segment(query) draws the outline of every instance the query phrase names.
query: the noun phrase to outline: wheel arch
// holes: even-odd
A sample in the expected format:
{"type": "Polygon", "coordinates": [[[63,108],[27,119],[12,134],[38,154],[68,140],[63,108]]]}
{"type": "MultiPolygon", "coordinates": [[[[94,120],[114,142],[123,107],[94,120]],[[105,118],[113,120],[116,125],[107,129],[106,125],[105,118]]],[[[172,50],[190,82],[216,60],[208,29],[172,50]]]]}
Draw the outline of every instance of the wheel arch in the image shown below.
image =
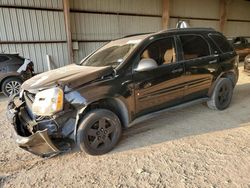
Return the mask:
{"type": "Polygon", "coordinates": [[[130,117],[126,103],[121,99],[117,97],[116,98],[112,97],[107,97],[109,98],[102,98],[95,101],[89,103],[85,106],[83,111],[82,114],[78,114],[82,117],[79,119],[82,119],[83,118],[85,114],[94,109],[102,108],[105,109],[109,110],[116,114],[119,118],[123,127],[126,128],[127,128],[130,122],[130,117]]]}
{"type": "Polygon", "coordinates": [[[216,79],[215,81],[210,88],[208,93],[209,97],[211,97],[215,87],[221,78],[228,78],[232,83],[232,84],[234,88],[238,80],[237,76],[236,76],[234,71],[227,71],[229,72],[224,72],[219,75],[216,79]]]}
{"type": "Polygon", "coordinates": [[[128,109],[126,105],[121,99],[117,98],[103,98],[89,104],[86,110],[88,111],[92,109],[101,108],[103,108],[111,111],[116,114],[119,118],[123,127],[127,127],[129,123],[129,116],[128,109]]]}
{"type": "Polygon", "coordinates": [[[231,72],[228,72],[222,75],[222,78],[228,78],[232,83],[234,88],[236,84],[238,80],[238,79],[234,72],[230,71],[231,72]]]}
{"type": "Polygon", "coordinates": [[[123,100],[119,98],[113,98],[109,97],[111,98],[103,98],[92,102],[83,108],[83,111],[77,114],[77,119],[75,125],[74,134],[74,138],[76,142],[77,129],[78,131],[79,124],[82,118],[84,118],[85,115],[92,110],[100,108],[106,109],[111,111],[117,115],[121,122],[122,127],[124,128],[128,128],[131,119],[130,118],[130,117],[127,106],[123,100]]]}

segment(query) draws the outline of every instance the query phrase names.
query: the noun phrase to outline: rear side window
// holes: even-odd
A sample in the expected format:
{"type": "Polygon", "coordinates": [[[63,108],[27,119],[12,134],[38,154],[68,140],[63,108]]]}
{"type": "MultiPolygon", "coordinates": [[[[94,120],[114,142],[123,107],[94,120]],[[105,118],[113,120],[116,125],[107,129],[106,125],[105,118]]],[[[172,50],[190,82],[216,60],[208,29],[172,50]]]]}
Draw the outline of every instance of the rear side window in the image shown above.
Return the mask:
{"type": "Polygon", "coordinates": [[[4,62],[8,60],[9,60],[9,58],[5,56],[0,56],[0,62],[4,62]]]}
{"type": "Polygon", "coordinates": [[[180,36],[180,38],[182,46],[183,52],[183,56],[184,60],[194,59],[197,58],[207,56],[211,55],[210,54],[210,52],[209,47],[206,41],[201,36],[195,35],[182,35],[184,36],[180,36]]]}
{"type": "Polygon", "coordinates": [[[224,53],[231,52],[233,51],[233,49],[227,40],[222,36],[216,34],[212,34],[210,35],[209,35],[215,43],[218,48],[224,53]]]}

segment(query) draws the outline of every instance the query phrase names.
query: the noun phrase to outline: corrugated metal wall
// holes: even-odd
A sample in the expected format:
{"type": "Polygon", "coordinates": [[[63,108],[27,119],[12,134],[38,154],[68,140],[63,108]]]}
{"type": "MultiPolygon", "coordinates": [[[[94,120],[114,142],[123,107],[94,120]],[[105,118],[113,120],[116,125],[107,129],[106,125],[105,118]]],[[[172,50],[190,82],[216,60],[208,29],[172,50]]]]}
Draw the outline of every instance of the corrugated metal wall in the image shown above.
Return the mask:
{"type": "Polygon", "coordinates": [[[0,21],[0,52],[10,53],[19,52],[24,57],[30,58],[35,63],[35,72],[42,72],[47,70],[46,54],[50,55],[52,61],[55,65],[55,67],[59,67],[68,63],[68,58],[64,19],[62,0],[42,0],[44,1],[36,0],[0,0],[0,21]]]}
{"type": "Polygon", "coordinates": [[[132,34],[137,33],[152,32],[161,30],[162,26],[161,15],[162,15],[161,0],[115,0],[71,0],[71,17],[72,33],[72,37],[74,41],[78,41],[79,46],[79,50],[74,50],[74,58],[76,62],[80,61],[83,58],[90,52],[106,43],[102,41],[106,41],[122,37],[123,36],[132,34]]]}
{"type": "MultiPolygon", "coordinates": [[[[0,51],[9,52],[19,52],[23,56],[34,60],[36,72],[42,72],[47,70],[46,58],[46,54],[51,55],[53,61],[57,67],[68,64],[68,56],[63,9],[63,0],[0,0],[0,51]]],[[[74,61],[78,62],[94,50],[103,45],[108,41],[114,39],[131,34],[158,31],[162,29],[162,0],[70,0],[71,15],[70,13],[72,32],[72,40],[78,44],[78,50],[74,50],[74,61]]],[[[202,0],[170,0],[170,28],[174,28],[178,20],[187,20],[194,27],[212,27],[219,31],[219,0],[212,0],[208,1],[202,0]]],[[[228,10],[228,21],[225,26],[225,34],[228,36],[250,35],[250,2],[243,0],[232,0],[228,10]]]]}
{"type": "Polygon", "coordinates": [[[171,16],[188,17],[210,18],[219,18],[219,0],[208,0],[210,1],[203,0],[187,0],[189,1],[183,0],[170,0],[170,14],[171,16]]]}
{"type": "Polygon", "coordinates": [[[128,13],[149,14],[155,15],[163,13],[162,12],[161,3],[163,2],[160,0],[70,0],[71,6],[72,9],[77,10],[88,10],[106,12],[115,12],[120,13],[118,12],[128,13]]]}
{"type": "Polygon", "coordinates": [[[187,20],[192,27],[211,27],[217,29],[215,30],[219,30],[219,0],[211,0],[207,1],[201,0],[191,0],[187,1],[183,0],[170,0],[170,17],[171,15],[170,22],[170,27],[175,27],[176,23],[180,20],[187,20]]]}
{"type": "Polygon", "coordinates": [[[225,26],[225,31],[226,35],[231,36],[241,36],[250,36],[250,1],[240,0],[233,0],[228,9],[228,20],[225,26]]]}
{"type": "Polygon", "coordinates": [[[62,0],[0,0],[0,4],[2,5],[6,5],[21,6],[35,7],[50,8],[59,9],[63,9],[63,5],[62,0]]]}
{"type": "MultiPolygon", "coordinates": [[[[71,17],[73,41],[79,41],[79,50],[74,51],[75,60],[79,61],[94,49],[106,43],[100,41],[110,40],[135,33],[158,31],[162,29],[162,22],[161,18],[162,12],[162,0],[80,0],[71,0],[71,6],[72,12],[71,17]],[[140,15],[137,16],[132,14],[144,14],[144,16],[140,15]],[[110,13],[117,13],[117,15],[113,14],[107,14],[110,13]],[[146,15],[151,15],[152,17],[146,15]]],[[[175,28],[176,24],[179,20],[187,20],[192,27],[211,27],[219,31],[219,15],[220,5],[219,0],[212,0],[208,1],[202,0],[170,0],[170,19],[169,24],[170,28],[175,28]]],[[[250,16],[249,12],[250,8],[250,2],[243,0],[231,0],[231,3],[228,9],[228,20],[229,20],[225,26],[225,35],[230,36],[250,36],[250,16]],[[238,21],[240,20],[248,20],[246,21],[238,21]]]]}
{"type": "MultiPolygon", "coordinates": [[[[190,26],[195,27],[211,27],[219,31],[219,11],[220,7],[219,0],[211,0],[207,1],[203,0],[170,0],[170,27],[175,27],[176,23],[180,20],[187,20],[190,24],[190,26]]],[[[228,13],[227,17],[228,21],[225,25],[225,29],[224,34],[227,36],[250,36],[250,2],[245,0],[231,0],[227,11],[228,13]]]]}

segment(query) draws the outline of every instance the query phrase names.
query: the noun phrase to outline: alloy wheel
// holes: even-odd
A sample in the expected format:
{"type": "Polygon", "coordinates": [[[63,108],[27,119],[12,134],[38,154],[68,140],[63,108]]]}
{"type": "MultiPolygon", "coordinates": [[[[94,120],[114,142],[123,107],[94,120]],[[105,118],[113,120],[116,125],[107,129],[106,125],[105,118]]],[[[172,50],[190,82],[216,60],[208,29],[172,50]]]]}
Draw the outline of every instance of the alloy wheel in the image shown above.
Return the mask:
{"type": "Polygon", "coordinates": [[[11,81],[7,83],[5,87],[6,90],[9,95],[11,96],[16,94],[19,93],[20,87],[21,86],[20,82],[16,81],[11,81]]]}
{"type": "Polygon", "coordinates": [[[229,93],[230,92],[228,87],[226,86],[228,85],[222,85],[222,86],[219,91],[218,97],[220,105],[223,105],[228,101],[229,93]]]}
{"type": "Polygon", "coordinates": [[[101,119],[92,125],[87,131],[88,142],[90,146],[94,149],[104,149],[107,147],[109,147],[113,140],[114,139],[115,125],[113,122],[105,118],[101,118],[101,119]]]}

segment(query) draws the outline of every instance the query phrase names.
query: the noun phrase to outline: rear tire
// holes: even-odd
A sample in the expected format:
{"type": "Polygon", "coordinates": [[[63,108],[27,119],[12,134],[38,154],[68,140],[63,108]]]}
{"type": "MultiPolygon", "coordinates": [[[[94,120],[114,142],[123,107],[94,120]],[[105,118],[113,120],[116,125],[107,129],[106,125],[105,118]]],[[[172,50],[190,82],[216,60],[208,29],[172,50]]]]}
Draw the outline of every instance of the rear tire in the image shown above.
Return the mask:
{"type": "Polygon", "coordinates": [[[229,107],[229,105],[230,105],[233,93],[233,86],[231,80],[230,80],[226,78],[221,78],[218,82],[214,89],[212,96],[210,99],[207,103],[208,107],[215,110],[223,110],[229,107]]]}
{"type": "Polygon", "coordinates": [[[21,79],[14,77],[13,77],[6,79],[2,84],[2,89],[1,87],[3,94],[4,92],[4,95],[8,97],[16,94],[20,92],[20,88],[22,83],[21,79]]]}
{"type": "Polygon", "coordinates": [[[108,110],[104,109],[98,109],[96,110],[90,111],[90,112],[86,114],[81,122],[77,131],[77,144],[81,150],[86,152],[91,155],[101,155],[106,153],[112,150],[119,141],[121,136],[122,130],[121,124],[119,119],[116,114],[108,110]]]}

